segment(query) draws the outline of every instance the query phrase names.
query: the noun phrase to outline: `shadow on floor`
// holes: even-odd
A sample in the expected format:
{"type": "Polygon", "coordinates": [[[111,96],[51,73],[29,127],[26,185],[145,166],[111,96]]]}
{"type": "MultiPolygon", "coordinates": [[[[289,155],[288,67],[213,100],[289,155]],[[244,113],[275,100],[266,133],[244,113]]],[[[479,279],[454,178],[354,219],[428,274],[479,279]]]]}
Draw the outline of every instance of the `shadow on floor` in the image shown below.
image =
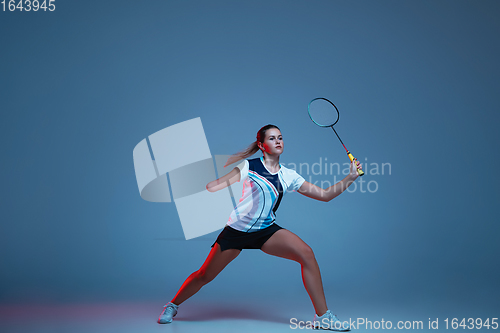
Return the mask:
{"type": "Polygon", "coordinates": [[[206,304],[198,305],[187,305],[179,307],[178,313],[174,320],[179,321],[192,322],[231,319],[239,319],[254,320],[281,323],[285,323],[289,322],[290,318],[285,316],[277,311],[274,311],[267,306],[249,305],[242,306],[226,304],[216,304],[212,305],[206,304]]]}

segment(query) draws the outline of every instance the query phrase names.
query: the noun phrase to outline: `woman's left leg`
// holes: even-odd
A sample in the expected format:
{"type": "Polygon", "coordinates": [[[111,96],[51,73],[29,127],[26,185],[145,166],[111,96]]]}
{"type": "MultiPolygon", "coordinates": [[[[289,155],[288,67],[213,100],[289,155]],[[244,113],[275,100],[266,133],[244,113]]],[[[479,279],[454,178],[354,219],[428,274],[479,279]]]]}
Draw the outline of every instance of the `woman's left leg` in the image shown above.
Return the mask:
{"type": "Polygon", "coordinates": [[[328,310],[324,293],[319,267],[312,250],[306,243],[293,233],[286,229],[280,229],[271,236],[264,244],[261,249],[265,253],[276,256],[296,261],[301,264],[303,283],[311,299],[317,315],[321,316],[328,310]]]}

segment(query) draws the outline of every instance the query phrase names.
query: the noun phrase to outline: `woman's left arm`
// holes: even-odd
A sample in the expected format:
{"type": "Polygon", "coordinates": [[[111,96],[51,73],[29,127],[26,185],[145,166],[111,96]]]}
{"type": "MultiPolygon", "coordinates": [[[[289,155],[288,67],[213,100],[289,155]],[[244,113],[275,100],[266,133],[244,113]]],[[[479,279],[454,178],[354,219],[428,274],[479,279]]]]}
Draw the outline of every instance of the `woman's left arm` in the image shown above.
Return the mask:
{"type": "Polygon", "coordinates": [[[322,201],[328,202],[336,197],[344,191],[355,181],[358,176],[357,169],[361,169],[360,163],[355,158],[350,166],[350,173],[343,179],[337,183],[327,188],[328,189],[323,189],[309,182],[305,181],[301,186],[298,191],[300,193],[306,196],[317,200],[322,201]]]}

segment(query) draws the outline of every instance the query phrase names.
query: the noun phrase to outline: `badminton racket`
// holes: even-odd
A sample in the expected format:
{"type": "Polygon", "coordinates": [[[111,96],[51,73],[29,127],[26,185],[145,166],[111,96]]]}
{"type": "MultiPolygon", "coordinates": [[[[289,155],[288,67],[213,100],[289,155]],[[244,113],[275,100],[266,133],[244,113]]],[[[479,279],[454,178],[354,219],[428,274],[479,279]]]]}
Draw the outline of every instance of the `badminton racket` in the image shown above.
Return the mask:
{"type": "MultiPolygon", "coordinates": [[[[355,159],[353,156],[344,144],[333,126],[339,121],[339,111],[335,105],[329,100],[325,98],[320,97],[312,100],[308,105],[308,112],[309,116],[313,122],[317,125],[321,127],[331,127],[334,132],[347,153],[348,156],[351,162],[355,159]]],[[[363,177],[364,172],[360,169],[357,169],[358,175],[363,177]]]]}

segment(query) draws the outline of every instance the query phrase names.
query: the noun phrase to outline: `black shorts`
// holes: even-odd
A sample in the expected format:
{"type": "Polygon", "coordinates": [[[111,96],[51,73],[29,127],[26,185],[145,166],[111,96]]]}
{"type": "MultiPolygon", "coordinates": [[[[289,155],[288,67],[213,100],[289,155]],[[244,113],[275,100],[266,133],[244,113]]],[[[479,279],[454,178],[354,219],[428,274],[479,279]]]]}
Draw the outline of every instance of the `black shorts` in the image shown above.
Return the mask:
{"type": "Polygon", "coordinates": [[[220,246],[222,251],[229,249],[260,249],[267,240],[277,231],[283,228],[275,223],[261,230],[254,232],[243,232],[226,225],[212,246],[213,247],[217,242],[220,246]]]}

